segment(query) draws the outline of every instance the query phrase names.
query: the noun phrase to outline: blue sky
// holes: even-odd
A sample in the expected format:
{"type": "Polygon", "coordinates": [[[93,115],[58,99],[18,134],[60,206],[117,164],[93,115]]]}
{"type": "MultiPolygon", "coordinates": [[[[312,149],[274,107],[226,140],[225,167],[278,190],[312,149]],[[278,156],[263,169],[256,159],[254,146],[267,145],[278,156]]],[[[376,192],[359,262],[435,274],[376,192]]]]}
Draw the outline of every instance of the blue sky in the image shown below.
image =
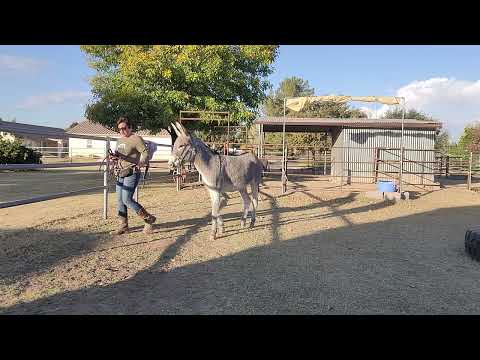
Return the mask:
{"type": "MultiPolygon", "coordinates": [[[[281,46],[279,56],[274,66],[275,71],[269,78],[275,88],[284,77],[297,76],[307,79],[317,95],[329,94],[362,95],[397,95],[406,97],[407,107],[413,107],[433,116],[443,122],[453,139],[457,139],[466,124],[480,120],[480,79],[478,68],[480,61],[480,46],[310,46],[281,46]]],[[[85,57],[78,46],[0,46],[0,115],[5,121],[16,117],[16,122],[59,127],[66,127],[72,122],[83,118],[85,105],[90,97],[88,78],[94,74],[87,64],[85,57]]],[[[387,107],[355,103],[351,105],[377,110],[368,112],[370,116],[381,115],[387,107]]]]}

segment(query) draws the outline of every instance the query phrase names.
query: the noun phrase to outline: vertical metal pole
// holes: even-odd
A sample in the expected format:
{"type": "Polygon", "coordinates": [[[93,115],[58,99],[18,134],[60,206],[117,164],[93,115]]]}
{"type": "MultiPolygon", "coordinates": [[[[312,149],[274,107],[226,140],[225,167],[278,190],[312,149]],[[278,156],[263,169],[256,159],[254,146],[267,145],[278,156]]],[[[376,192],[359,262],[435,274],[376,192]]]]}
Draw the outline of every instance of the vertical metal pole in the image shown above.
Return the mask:
{"type": "Polygon", "coordinates": [[[177,166],[176,177],[176,187],[177,191],[180,191],[181,189],[180,178],[181,174],[181,170],[180,166],[177,166]]]}
{"type": "Polygon", "coordinates": [[[446,163],[445,167],[446,175],[445,173],[446,177],[447,179],[449,175],[449,170],[450,160],[449,162],[450,158],[448,154],[446,157],[446,163]]]}
{"type": "Polygon", "coordinates": [[[263,158],[265,156],[264,151],[265,136],[264,135],[264,127],[262,123],[261,125],[261,139],[262,143],[261,148],[261,157],[263,158]]]}
{"type": "Polygon", "coordinates": [[[285,165],[286,160],[285,147],[285,132],[286,112],[286,98],[284,98],[283,124],[282,139],[282,193],[286,193],[286,177],[285,170],[286,172],[285,165]]]}
{"type": "Polygon", "coordinates": [[[469,165],[468,180],[468,184],[467,186],[468,190],[471,190],[472,171],[472,160],[473,156],[472,152],[470,152],[469,161],[469,165]]]}
{"type": "Polygon", "coordinates": [[[258,138],[257,136],[258,141],[256,143],[258,144],[257,151],[257,155],[260,159],[261,157],[261,128],[261,124],[258,124],[257,126],[258,138]]]}
{"type": "Polygon", "coordinates": [[[263,158],[262,149],[262,145],[263,141],[262,137],[262,133],[261,129],[262,125],[260,124],[258,129],[259,133],[259,139],[258,143],[259,145],[258,150],[258,154],[259,158],[263,158]]]}
{"type": "Polygon", "coordinates": [[[403,167],[404,147],[404,127],[405,107],[405,99],[403,96],[402,100],[403,104],[402,112],[401,133],[401,152],[400,167],[399,188],[399,193],[402,194],[403,190],[403,167]]]}
{"type": "MultiPolygon", "coordinates": [[[[136,202],[138,203],[139,199],[139,185],[140,185],[139,183],[135,189],[134,196],[136,202]]],[[[139,175],[141,178],[141,171],[139,175]]]]}
{"type": "Polygon", "coordinates": [[[104,179],[103,185],[105,186],[104,190],[104,194],[103,201],[104,199],[103,208],[103,219],[106,220],[108,216],[108,181],[109,165],[109,161],[108,157],[110,146],[110,142],[109,137],[106,137],[105,148],[104,154],[106,159],[106,164],[104,172],[104,179]]]}
{"type": "Polygon", "coordinates": [[[229,138],[230,130],[229,132],[230,128],[230,112],[228,112],[228,116],[227,121],[228,121],[227,128],[227,151],[226,155],[230,154],[229,153],[229,144],[230,136],[229,138]]]}
{"type": "Polygon", "coordinates": [[[425,187],[425,183],[424,181],[426,176],[425,171],[426,154],[426,150],[422,150],[423,155],[422,160],[423,158],[422,164],[422,168],[421,183],[423,186],[424,189],[425,187]]]}
{"type": "Polygon", "coordinates": [[[327,157],[327,150],[325,150],[324,155],[324,170],[323,168],[324,172],[324,175],[326,175],[326,171],[327,159],[326,161],[327,157]]]}

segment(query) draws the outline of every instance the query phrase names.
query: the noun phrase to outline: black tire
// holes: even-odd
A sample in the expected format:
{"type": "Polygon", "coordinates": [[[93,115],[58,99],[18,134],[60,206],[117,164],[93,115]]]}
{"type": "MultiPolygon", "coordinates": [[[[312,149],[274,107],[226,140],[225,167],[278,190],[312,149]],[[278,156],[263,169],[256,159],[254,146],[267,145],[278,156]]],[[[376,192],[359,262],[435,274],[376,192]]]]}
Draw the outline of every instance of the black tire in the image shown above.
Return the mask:
{"type": "Polygon", "coordinates": [[[473,229],[469,229],[466,231],[465,238],[465,249],[468,254],[475,260],[480,261],[480,228],[475,228],[473,229]]]}

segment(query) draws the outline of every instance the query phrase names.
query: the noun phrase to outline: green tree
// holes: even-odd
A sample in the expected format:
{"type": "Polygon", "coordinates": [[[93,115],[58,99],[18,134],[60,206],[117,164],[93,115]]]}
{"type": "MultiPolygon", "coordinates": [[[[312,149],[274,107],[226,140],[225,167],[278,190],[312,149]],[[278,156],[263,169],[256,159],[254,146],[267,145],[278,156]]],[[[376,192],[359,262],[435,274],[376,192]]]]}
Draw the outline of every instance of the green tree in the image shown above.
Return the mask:
{"type": "Polygon", "coordinates": [[[447,131],[446,130],[436,134],[435,141],[434,149],[442,153],[447,153],[451,144],[449,139],[449,135],[447,131]]]}
{"type": "MultiPolygon", "coordinates": [[[[310,87],[308,81],[298,77],[293,76],[285,79],[280,83],[276,91],[269,94],[263,105],[263,113],[267,116],[283,116],[284,106],[284,98],[289,97],[312,96],[314,93],[314,89],[310,87]]],[[[287,116],[291,116],[293,111],[286,109],[287,116]]]]}
{"type": "Polygon", "coordinates": [[[460,154],[466,154],[470,152],[476,152],[480,151],[480,123],[473,124],[467,125],[464,129],[463,133],[458,142],[455,149],[456,153],[460,154]]]}
{"type": "MultiPolygon", "coordinates": [[[[413,108],[406,110],[405,115],[405,119],[413,119],[425,121],[436,121],[434,118],[424,113],[413,108]]],[[[398,107],[394,107],[394,108],[388,110],[383,116],[383,118],[390,119],[401,119],[403,111],[402,108],[398,107]]]]}
{"type": "MultiPolygon", "coordinates": [[[[86,116],[91,120],[113,128],[119,115],[125,115],[132,119],[134,128],[147,129],[156,132],[165,129],[171,133],[168,125],[179,117],[179,110],[232,111],[232,124],[249,124],[253,122],[259,105],[265,98],[265,93],[269,86],[267,77],[272,71],[272,65],[278,53],[278,46],[270,45],[241,46],[150,45],[123,46],[119,45],[85,45],[80,48],[88,57],[90,66],[96,70],[96,75],[90,80],[95,101],[87,105],[86,116]]],[[[202,124],[209,124],[208,117],[202,124]]]]}

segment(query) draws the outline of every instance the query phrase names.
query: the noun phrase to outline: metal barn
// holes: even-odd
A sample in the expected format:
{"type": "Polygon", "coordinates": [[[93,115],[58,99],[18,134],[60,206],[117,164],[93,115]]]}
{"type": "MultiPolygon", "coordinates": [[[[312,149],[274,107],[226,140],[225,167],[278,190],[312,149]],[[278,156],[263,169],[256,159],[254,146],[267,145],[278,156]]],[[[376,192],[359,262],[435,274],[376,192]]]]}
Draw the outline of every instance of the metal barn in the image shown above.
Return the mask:
{"type": "MultiPolygon", "coordinates": [[[[285,118],[285,132],[323,132],[331,134],[332,139],[330,176],[333,180],[345,183],[374,183],[381,179],[398,179],[401,165],[401,149],[402,119],[333,118],[285,118]]],[[[435,153],[434,149],[435,135],[442,125],[438,122],[428,121],[421,121],[414,119],[404,119],[403,156],[403,171],[402,178],[405,183],[415,185],[428,185],[434,182],[435,153]]],[[[262,143],[265,132],[283,132],[283,117],[265,117],[256,120],[262,143]]]]}

